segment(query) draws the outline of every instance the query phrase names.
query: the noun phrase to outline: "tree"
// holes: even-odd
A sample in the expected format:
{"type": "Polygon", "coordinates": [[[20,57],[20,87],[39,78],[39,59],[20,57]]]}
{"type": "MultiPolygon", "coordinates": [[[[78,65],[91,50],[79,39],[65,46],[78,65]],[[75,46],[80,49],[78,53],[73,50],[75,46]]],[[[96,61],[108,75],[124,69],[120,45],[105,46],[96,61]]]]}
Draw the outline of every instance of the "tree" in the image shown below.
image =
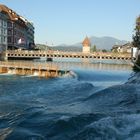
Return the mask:
{"type": "Polygon", "coordinates": [[[48,50],[49,48],[49,47],[43,44],[36,44],[36,45],[35,49],[42,50],[48,50]]]}
{"type": "Polygon", "coordinates": [[[113,52],[116,53],[118,53],[118,51],[116,47],[113,52]]]}
{"type": "Polygon", "coordinates": [[[94,45],[93,47],[92,45],[91,52],[96,52],[97,50],[96,45],[94,45]]]}
{"type": "Polygon", "coordinates": [[[102,52],[107,52],[107,50],[105,49],[103,49],[102,52]]]}
{"type": "Polygon", "coordinates": [[[140,49],[140,15],[136,20],[136,26],[134,30],[135,30],[135,35],[133,35],[133,45],[139,49],[140,49]]]}
{"type": "MultiPolygon", "coordinates": [[[[140,15],[136,20],[136,26],[134,30],[135,30],[135,34],[133,36],[133,43],[132,41],[133,46],[137,48],[139,52],[140,50],[140,15]]],[[[140,68],[140,56],[138,56],[137,60],[133,68],[135,71],[140,71],[139,66],[140,68]]]]}

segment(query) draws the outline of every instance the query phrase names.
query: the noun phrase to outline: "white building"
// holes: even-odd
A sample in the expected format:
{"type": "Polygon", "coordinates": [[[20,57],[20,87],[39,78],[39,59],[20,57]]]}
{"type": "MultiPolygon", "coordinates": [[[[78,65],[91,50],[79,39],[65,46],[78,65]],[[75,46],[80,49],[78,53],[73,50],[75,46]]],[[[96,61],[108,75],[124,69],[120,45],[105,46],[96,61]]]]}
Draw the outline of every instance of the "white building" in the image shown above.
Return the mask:
{"type": "Polygon", "coordinates": [[[127,53],[131,53],[131,51],[133,47],[133,45],[131,43],[127,43],[123,45],[114,45],[112,49],[112,52],[127,53]]]}

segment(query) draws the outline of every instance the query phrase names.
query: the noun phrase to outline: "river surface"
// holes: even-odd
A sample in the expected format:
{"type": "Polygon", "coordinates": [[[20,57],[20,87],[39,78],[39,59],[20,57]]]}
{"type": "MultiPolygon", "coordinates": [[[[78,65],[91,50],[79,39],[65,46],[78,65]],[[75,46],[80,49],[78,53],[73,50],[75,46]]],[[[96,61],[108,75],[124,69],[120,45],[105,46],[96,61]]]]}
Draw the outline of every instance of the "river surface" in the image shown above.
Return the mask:
{"type": "Polygon", "coordinates": [[[132,72],[131,66],[127,65],[102,64],[100,63],[95,64],[83,63],[76,63],[60,62],[57,64],[66,69],[71,69],[72,74],[61,77],[49,79],[35,77],[33,76],[28,76],[0,75],[0,140],[140,140],[140,90],[139,86],[140,80],[140,74],[132,72]]]}

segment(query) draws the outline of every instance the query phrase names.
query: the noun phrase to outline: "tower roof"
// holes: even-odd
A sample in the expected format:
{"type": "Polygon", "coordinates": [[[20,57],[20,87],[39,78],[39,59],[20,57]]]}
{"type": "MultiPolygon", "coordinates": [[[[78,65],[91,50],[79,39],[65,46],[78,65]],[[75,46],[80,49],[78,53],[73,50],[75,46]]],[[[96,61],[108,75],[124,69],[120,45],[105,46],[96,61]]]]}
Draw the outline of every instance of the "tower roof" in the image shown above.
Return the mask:
{"type": "Polygon", "coordinates": [[[90,46],[91,44],[89,39],[86,35],[86,37],[82,43],[83,46],[90,46]]]}

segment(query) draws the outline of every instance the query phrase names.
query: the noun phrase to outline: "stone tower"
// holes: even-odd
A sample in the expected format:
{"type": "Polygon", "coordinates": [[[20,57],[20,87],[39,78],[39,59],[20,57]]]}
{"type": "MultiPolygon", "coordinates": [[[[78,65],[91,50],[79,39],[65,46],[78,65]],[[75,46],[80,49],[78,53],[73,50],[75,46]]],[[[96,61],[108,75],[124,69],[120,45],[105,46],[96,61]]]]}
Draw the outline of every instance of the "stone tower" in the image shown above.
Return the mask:
{"type": "Polygon", "coordinates": [[[91,44],[89,38],[87,36],[82,43],[83,47],[83,53],[90,53],[90,48],[91,44]]]}

